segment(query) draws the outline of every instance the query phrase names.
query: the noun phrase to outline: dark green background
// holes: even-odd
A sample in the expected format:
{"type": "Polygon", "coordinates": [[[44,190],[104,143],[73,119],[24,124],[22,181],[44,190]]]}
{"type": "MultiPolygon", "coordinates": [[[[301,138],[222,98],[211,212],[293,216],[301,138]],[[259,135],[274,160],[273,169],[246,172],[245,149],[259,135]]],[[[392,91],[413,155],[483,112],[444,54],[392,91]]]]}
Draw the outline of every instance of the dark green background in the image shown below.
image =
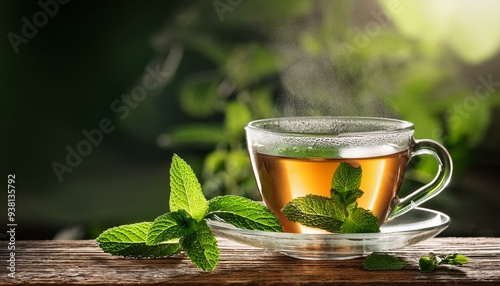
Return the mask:
{"type": "MultiPolygon", "coordinates": [[[[148,64],[159,53],[152,48],[151,40],[173,21],[180,12],[194,6],[214,24],[202,27],[216,41],[223,39],[235,41],[261,41],[262,37],[249,31],[247,25],[236,26],[227,21],[220,23],[210,0],[202,4],[196,1],[72,1],[59,7],[58,13],[25,44],[21,44],[17,55],[9,42],[8,33],[21,34],[22,17],[30,18],[41,9],[36,1],[0,1],[0,94],[1,98],[0,109],[0,157],[1,173],[6,182],[7,174],[16,174],[16,221],[18,225],[16,236],[20,239],[51,239],[62,229],[79,226],[82,231],[81,238],[93,237],[108,226],[150,220],[168,210],[168,169],[173,152],[177,152],[199,172],[202,159],[209,149],[181,147],[162,149],[156,143],[158,135],[176,126],[196,121],[179,107],[179,93],[186,75],[215,67],[214,63],[187,48],[177,73],[161,94],[150,95],[122,121],[110,107],[113,101],[130,92],[148,64]],[[66,145],[74,148],[85,138],[81,131],[97,128],[103,118],[109,118],[117,129],[103,136],[103,143],[95,147],[71,173],[64,174],[64,180],[59,182],[51,166],[54,161],[63,163],[67,154],[66,145]]],[[[500,114],[496,106],[492,112],[491,122],[481,144],[469,150],[473,158],[454,179],[451,187],[446,191],[453,194],[429,202],[426,206],[445,212],[453,218],[452,226],[443,234],[450,235],[500,235],[500,225],[497,219],[500,198],[499,183],[500,137],[498,133],[500,114]]],[[[498,67],[499,55],[482,65],[462,67],[461,71],[473,82],[475,75],[492,73],[494,78],[500,78],[498,67]]],[[[240,3],[239,10],[225,15],[234,19],[245,13],[247,3],[240,3]]],[[[6,222],[6,204],[2,203],[0,217],[6,222]]],[[[275,100],[279,104],[280,88],[276,89],[275,100]]],[[[215,116],[209,119],[218,123],[222,118],[215,116]]]]}

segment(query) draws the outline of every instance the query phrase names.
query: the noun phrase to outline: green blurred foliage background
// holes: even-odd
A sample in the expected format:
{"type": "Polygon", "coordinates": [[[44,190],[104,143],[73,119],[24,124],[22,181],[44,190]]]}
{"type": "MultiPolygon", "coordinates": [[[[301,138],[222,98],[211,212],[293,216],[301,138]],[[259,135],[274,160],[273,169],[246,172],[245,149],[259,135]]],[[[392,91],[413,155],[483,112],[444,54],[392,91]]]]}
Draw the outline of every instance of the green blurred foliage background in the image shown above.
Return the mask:
{"type": "MultiPolygon", "coordinates": [[[[0,160],[2,175],[16,173],[16,216],[19,238],[93,238],[104,229],[114,225],[153,219],[168,209],[168,170],[172,153],[177,153],[195,168],[207,197],[225,194],[234,194],[259,199],[247,154],[243,128],[249,120],[274,116],[311,115],[348,115],[393,117],[415,122],[416,138],[430,138],[442,142],[451,152],[455,165],[454,178],[449,188],[424,206],[445,212],[452,217],[452,224],[442,235],[500,236],[498,177],[500,162],[499,110],[500,100],[500,61],[499,4],[491,1],[459,1],[450,6],[450,1],[382,1],[216,0],[212,1],[99,1],[72,1],[65,4],[53,1],[49,9],[35,1],[0,1],[0,44],[1,138],[0,160]],[[53,163],[67,164],[68,148],[75,150],[87,139],[84,131],[99,129],[102,119],[110,119],[114,128],[76,164],[58,180],[53,163]],[[27,20],[37,28],[29,37],[22,34],[27,20]],[[25,39],[22,43],[14,41],[13,33],[25,39]],[[35,18],[45,12],[47,18],[35,18]]],[[[437,167],[432,157],[412,161],[402,192],[406,193],[430,180],[437,167]]]]}

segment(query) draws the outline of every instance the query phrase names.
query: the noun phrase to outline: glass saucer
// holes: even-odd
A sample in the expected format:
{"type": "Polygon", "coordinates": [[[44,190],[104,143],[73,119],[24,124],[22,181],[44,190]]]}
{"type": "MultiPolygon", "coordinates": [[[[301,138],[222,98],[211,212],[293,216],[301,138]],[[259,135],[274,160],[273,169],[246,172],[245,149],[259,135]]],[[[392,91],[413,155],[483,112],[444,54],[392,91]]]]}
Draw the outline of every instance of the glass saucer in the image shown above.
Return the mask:
{"type": "Polygon", "coordinates": [[[407,213],[395,218],[381,226],[379,233],[333,234],[335,233],[320,234],[282,233],[246,230],[237,228],[227,223],[216,221],[207,221],[210,227],[215,235],[229,239],[239,243],[275,251],[298,259],[321,260],[340,260],[356,258],[367,255],[373,252],[383,252],[402,248],[435,236],[445,229],[450,224],[450,217],[440,212],[423,208],[415,208],[407,213]]]}

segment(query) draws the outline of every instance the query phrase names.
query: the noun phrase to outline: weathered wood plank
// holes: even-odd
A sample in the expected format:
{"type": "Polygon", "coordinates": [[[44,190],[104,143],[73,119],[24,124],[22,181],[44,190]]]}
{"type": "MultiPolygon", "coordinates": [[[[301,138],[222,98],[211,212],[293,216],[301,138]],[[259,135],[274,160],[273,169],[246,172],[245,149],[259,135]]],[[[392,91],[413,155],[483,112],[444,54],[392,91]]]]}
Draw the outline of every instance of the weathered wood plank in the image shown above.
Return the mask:
{"type": "Polygon", "coordinates": [[[150,285],[213,284],[218,285],[241,284],[270,285],[286,284],[295,285],[305,284],[316,285],[336,283],[354,285],[392,285],[426,283],[450,285],[488,283],[500,285],[500,238],[481,238],[434,238],[392,253],[408,261],[410,265],[405,270],[373,272],[364,270],[362,266],[363,259],[340,261],[321,261],[299,260],[276,253],[235,243],[224,239],[219,239],[219,243],[221,255],[216,270],[209,272],[200,271],[182,254],[163,259],[129,259],[112,256],[103,252],[96,246],[94,241],[16,241],[16,273],[14,279],[7,277],[5,266],[9,253],[6,242],[0,242],[0,251],[2,270],[0,285],[22,284],[27,285],[60,285],[81,284],[104,285],[150,285]],[[472,261],[468,264],[460,267],[441,267],[434,272],[426,274],[417,270],[418,257],[430,251],[443,254],[455,251],[468,255],[472,261]]]}

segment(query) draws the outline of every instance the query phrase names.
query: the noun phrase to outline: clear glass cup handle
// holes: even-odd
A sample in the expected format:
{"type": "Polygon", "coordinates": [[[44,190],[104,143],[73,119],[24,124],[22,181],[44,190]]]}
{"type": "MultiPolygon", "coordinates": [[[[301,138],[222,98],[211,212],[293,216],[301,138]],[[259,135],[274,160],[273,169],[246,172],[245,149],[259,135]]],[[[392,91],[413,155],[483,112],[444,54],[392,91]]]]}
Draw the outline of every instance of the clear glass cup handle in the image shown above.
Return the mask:
{"type": "Polygon", "coordinates": [[[431,182],[403,198],[399,199],[394,207],[388,217],[389,220],[402,215],[432,198],[441,192],[448,184],[451,178],[453,170],[453,166],[451,157],[446,149],[442,145],[435,141],[427,139],[415,140],[411,147],[411,155],[410,160],[415,156],[426,154],[432,155],[437,161],[439,165],[437,174],[431,182]]]}

